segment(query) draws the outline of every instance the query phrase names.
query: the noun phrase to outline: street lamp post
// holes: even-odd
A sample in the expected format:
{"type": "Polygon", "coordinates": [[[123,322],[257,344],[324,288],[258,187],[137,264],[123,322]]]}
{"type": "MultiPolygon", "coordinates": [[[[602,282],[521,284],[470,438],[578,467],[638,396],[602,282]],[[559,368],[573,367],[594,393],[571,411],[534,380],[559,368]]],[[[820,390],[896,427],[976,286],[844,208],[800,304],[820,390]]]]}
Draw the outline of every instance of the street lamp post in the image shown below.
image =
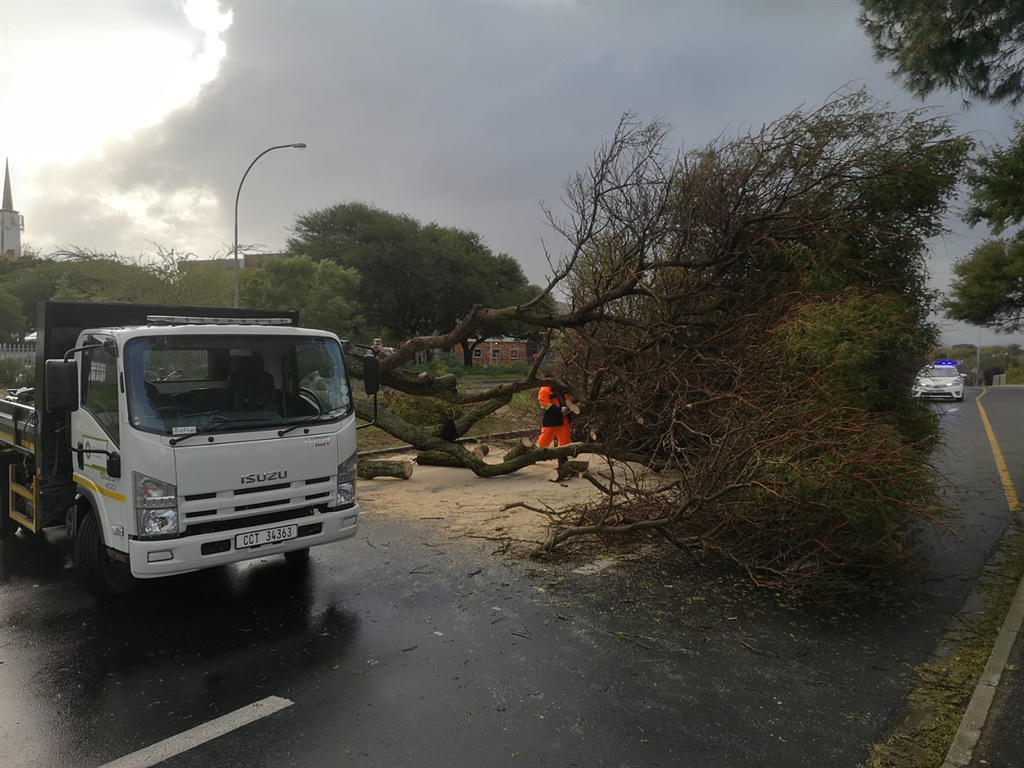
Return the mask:
{"type": "Polygon", "coordinates": [[[233,249],[234,259],[234,307],[239,308],[239,295],[240,267],[238,253],[238,215],[239,201],[242,187],[249,172],[259,159],[271,151],[284,148],[291,148],[304,149],[307,145],[303,143],[293,143],[269,147],[256,156],[249,165],[242,177],[237,190],[234,212],[234,245],[233,249]]]}

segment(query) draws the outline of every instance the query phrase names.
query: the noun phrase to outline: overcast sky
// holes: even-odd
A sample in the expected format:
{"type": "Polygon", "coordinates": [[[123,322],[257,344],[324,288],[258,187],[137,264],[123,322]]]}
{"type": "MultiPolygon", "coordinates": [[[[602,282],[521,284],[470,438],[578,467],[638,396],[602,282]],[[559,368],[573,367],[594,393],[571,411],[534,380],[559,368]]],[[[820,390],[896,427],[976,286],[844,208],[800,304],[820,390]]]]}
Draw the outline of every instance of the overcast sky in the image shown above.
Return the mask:
{"type": "MultiPolygon", "coordinates": [[[[563,182],[588,165],[625,111],[671,124],[670,146],[690,148],[767,123],[801,106],[814,107],[845,86],[862,87],[898,109],[922,106],[887,77],[887,67],[872,60],[869,41],[857,25],[855,0],[469,0],[281,1],[148,0],[132,2],[0,0],[0,154],[9,160],[14,206],[26,218],[22,242],[48,253],[63,246],[139,257],[172,248],[204,258],[231,253],[235,197],[243,172],[258,154],[272,145],[306,142],[308,149],[279,149],[261,158],[246,178],[239,204],[239,243],[280,251],[298,215],[356,200],[416,219],[477,231],[493,251],[514,255],[534,284],[547,281],[544,246],[557,255],[563,246],[543,220],[541,201],[559,211],[563,182]]],[[[958,129],[989,145],[1009,140],[1014,114],[982,105],[965,112],[957,93],[926,101],[952,115],[958,129]]],[[[988,235],[953,220],[954,236],[936,244],[930,266],[934,288],[947,289],[951,264],[988,235]]],[[[943,321],[946,343],[978,343],[978,329],[943,321]]],[[[1024,343],[1024,336],[984,333],[982,343],[1024,343]]]]}

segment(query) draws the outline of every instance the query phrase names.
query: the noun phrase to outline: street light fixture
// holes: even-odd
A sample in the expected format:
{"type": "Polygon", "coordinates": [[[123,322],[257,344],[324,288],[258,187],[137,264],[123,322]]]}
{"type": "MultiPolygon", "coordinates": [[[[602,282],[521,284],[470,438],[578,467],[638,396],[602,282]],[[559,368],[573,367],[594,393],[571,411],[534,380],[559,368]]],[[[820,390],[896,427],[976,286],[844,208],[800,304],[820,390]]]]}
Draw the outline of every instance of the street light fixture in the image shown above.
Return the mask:
{"type": "Polygon", "coordinates": [[[303,143],[288,144],[272,146],[258,154],[249,165],[242,177],[237,190],[234,213],[234,245],[233,249],[234,259],[234,307],[239,308],[239,277],[240,267],[238,253],[238,213],[239,201],[242,187],[249,172],[258,160],[266,154],[274,150],[285,148],[305,149],[307,145],[303,143]]]}

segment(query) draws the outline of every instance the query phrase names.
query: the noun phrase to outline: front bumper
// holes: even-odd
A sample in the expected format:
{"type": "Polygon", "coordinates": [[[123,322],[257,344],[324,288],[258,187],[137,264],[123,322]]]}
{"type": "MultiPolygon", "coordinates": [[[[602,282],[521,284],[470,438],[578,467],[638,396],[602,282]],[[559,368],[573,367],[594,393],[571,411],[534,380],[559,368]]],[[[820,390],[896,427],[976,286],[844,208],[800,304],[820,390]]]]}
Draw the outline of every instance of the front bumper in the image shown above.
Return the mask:
{"type": "Polygon", "coordinates": [[[938,387],[934,388],[915,388],[913,391],[914,396],[924,399],[945,400],[959,401],[963,399],[963,391],[962,387],[938,387]]]}
{"type": "Polygon", "coordinates": [[[137,578],[144,579],[175,575],[301,549],[353,537],[357,533],[359,510],[357,505],[344,509],[330,511],[289,521],[299,526],[299,535],[295,538],[240,550],[235,547],[235,536],[289,523],[266,524],[164,540],[144,540],[134,539],[129,542],[129,554],[132,574],[137,578]]]}

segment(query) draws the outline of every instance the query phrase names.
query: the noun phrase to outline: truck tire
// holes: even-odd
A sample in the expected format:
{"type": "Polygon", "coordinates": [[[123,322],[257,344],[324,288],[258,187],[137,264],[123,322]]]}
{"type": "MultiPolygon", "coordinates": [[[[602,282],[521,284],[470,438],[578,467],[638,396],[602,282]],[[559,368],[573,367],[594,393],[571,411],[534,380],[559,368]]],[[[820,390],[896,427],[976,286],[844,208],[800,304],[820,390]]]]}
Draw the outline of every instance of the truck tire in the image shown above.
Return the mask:
{"type": "Polygon", "coordinates": [[[131,590],[134,585],[135,580],[131,573],[129,564],[112,560],[108,557],[95,512],[92,509],[85,511],[79,523],[74,543],[74,556],[76,576],[79,583],[90,595],[99,600],[108,600],[125,594],[131,590]]]}

